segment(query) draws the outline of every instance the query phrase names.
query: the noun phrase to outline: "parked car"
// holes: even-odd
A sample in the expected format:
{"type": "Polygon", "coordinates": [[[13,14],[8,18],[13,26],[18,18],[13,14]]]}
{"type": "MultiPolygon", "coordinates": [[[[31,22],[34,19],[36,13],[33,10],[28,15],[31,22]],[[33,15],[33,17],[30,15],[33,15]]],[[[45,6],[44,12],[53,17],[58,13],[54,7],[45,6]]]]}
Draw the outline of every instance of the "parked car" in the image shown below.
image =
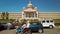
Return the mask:
{"type": "Polygon", "coordinates": [[[39,22],[31,22],[31,24],[29,28],[32,30],[30,31],[38,31],[39,33],[43,33],[43,27],[41,23],[39,22]]]}
{"type": "Polygon", "coordinates": [[[4,26],[4,30],[5,28],[6,30],[7,26],[5,22],[2,22],[1,25],[4,26]]]}
{"type": "Polygon", "coordinates": [[[51,28],[51,29],[55,27],[54,22],[53,20],[42,20],[41,22],[43,26],[43,27],[47,27],[51,28]]]}
{"type": "Polygon", "coordinates": [[[0,31],[4,30],[4,26],[0,23],[0,31]]]}
{"type": "MultiPolygon", "coordinates": [[[[31,22],[30,27],[29,25],[29,29],[32,31],[30,32],[37,31],[40,33],[43,33],[43,27],[41,23],[37,22],[38,23],[34,22],[31,22]]],[[[16,29],[16,32],[20,32],[22,28],[20,27],[16,29]]]]}
{"type": "Polygon", "coordinates": [[[6,30],[7,29],[15,28],[15,26],[11,23],[7,22],[3,22],[2,24],[6,30]]]}

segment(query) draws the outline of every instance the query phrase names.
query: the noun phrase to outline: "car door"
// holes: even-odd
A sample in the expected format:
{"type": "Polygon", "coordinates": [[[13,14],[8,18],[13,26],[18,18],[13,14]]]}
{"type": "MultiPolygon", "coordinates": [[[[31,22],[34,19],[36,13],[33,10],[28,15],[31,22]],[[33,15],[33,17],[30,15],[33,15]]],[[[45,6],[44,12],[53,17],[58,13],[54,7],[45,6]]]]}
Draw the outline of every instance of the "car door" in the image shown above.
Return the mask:
{"type": "Polygon", "coordinates": [[[43,20],[42,23],[43,27],[48,27],[49,25],[49,20],[43,20]]]}
{"type": "Polygon", "coordinates": [[[49,27],[50,23],[49,20],[46,20],[46,27],[49,27]]]}
{"type": "Polygon", "coordinates": [[[46,25],[45,20],[44,20],[41,22],[44,28],[46,25]]]}

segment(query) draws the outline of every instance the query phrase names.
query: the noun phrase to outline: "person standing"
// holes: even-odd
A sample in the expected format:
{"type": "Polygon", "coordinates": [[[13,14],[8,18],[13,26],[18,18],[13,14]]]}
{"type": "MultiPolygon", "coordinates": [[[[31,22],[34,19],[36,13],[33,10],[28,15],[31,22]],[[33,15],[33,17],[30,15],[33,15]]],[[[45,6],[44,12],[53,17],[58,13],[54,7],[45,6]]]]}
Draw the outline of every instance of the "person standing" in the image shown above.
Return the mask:
{"type": "Polygon", "coordinates": [[[30,24],[30,22],[28,20],[27,22],[26,25],[27,23],[27,28],[29,28],[30,24]]]}

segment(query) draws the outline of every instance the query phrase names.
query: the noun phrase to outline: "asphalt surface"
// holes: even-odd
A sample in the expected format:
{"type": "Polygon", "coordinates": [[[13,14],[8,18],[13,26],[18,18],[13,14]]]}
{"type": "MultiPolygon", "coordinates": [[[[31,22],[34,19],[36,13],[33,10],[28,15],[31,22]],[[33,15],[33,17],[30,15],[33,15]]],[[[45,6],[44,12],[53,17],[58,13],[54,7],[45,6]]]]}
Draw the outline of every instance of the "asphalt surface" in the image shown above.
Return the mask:
{"type": "MultiPolygon", "coordinates": [[[[60,28],[55,28],[53,29],[44,29],[44,33],[41,33],[35,32],[31,34],[60,34],[60,28]]],[[[15,34],[15,29],[13,30],[6,30],[0,31],[0,34],[15,34]]]]}

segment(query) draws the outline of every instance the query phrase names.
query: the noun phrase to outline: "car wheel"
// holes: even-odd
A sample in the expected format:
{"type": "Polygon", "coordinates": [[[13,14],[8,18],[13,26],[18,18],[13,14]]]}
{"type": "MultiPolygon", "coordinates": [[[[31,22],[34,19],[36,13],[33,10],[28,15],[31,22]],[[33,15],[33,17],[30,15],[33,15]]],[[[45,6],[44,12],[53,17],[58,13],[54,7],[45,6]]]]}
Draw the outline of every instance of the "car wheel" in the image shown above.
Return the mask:
{"type": "Polygon", "coordinates": [[[44,31],[41,29],[39,29],[38,32],[41,33],[44,31]]]}
{"type": "Polygon", "coordinates": [[[49,26],[50,29],[54,28],[52,27],[54,26],[49,26]]]}

